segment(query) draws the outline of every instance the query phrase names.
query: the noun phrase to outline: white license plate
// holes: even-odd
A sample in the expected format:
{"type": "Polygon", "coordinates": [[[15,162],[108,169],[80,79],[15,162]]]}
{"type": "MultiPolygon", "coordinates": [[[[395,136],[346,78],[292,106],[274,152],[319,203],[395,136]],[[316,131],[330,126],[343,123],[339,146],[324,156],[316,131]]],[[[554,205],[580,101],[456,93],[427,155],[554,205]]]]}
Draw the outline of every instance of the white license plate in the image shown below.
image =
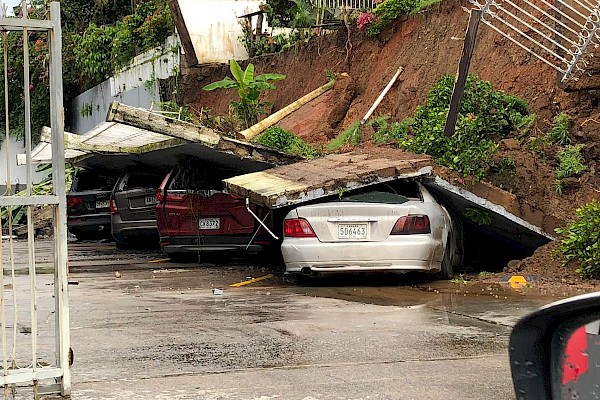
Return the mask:
{"type": "Polygon", "coordinates": [[[338,239],[367,239],[367,224],[338,224],[338,239]]]}
{"type": "Polygon", "coordinates": [[[145,203],[146,205],[157,204],[158,202],[158,201],[155,195],[151,195],[153,196],[146,196],[145,199],[145,203]]]}
{"type": "Polygon", "coordinates": [[[220,229],[220,219],[218,218],[205,218],[199,220],[199,229],[204,230],[211,230],[220,229]]]}
{"type": "Polygon", "coordinates": [[[107,200],[103,201],[96,201],[96,209],[103,208],[108,208],[109,206],[109,201],[107,200]]]}

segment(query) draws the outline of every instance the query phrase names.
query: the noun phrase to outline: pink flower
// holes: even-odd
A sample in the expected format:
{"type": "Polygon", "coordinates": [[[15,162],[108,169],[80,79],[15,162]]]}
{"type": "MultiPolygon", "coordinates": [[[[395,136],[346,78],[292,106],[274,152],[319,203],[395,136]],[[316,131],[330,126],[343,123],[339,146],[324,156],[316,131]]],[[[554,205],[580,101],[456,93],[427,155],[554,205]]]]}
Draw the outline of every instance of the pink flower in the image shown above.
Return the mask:
{"type": "Polygon", "coordinates": [[[29,83],[29,89],[30,91],[33,90],[34,86],[32,83],[29,83]]]}
{"type": "Polygon", "coordinates": [[[360,13],[357,19],[357,26],[359,30],[359,31],[363,32],[370,24],[376,21],[376,19],[375,15],[369,12],[364,12],[360,13]]]}

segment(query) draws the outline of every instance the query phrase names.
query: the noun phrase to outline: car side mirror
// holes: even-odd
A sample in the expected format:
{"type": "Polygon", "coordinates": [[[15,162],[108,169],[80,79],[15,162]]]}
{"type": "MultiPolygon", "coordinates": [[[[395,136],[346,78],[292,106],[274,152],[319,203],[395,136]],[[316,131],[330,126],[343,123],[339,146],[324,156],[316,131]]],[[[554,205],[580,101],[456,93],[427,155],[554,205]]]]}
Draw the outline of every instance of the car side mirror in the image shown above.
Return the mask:
{"type": "Polygon", "coordinates": [[[510,337],[509,354],[512,376],[517,400],[547,400],[596,399],[600,398],[600,293],[592,293],[571,298],[550,304],[526,316],[515,325],[510,337]]]}

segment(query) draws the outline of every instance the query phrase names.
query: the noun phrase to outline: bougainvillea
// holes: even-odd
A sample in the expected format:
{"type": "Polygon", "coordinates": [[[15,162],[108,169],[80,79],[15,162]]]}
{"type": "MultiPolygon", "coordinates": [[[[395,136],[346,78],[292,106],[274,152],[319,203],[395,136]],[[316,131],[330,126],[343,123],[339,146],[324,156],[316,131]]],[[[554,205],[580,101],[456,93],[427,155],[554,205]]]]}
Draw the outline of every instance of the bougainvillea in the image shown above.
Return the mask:
{"type": "Polygon", "coordinates": [[[359,31],[364,32],[369,25],[376,21],[376,19],[375,15],[369,12],[364,12],[360,13],[357,19],[357,26],[359,30],[359,31]]]}

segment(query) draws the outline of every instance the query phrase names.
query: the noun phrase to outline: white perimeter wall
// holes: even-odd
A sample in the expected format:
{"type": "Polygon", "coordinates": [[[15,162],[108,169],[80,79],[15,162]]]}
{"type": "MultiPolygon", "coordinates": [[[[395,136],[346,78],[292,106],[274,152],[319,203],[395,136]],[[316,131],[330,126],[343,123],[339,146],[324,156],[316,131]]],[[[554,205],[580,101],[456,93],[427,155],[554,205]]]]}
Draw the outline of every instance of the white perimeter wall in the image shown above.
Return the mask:
{"type": "MultiPolygon", "coordinates": [[[[179,4],[196,53],[199,64],[216,63],[228,63],[231,58],[238,60],[248,59],[247,51],[237,38],[242,35],[242,30],[237,17],[246,14],[257,11],[263,0],[179,0],[179,4]]],[[[263,29],[267,28],[266,17],[263,23],[263,29]]],[[[253,17],[253,22],[256,22],[257,17],[253,17]]]]}
{"type": "Polygon", "coordinates": [[[150,109],[152,102],[160,102],[158,80],[166,79],[179,73],[180,42],[176,36],[170,36],[162,47],[151,50],[134,58],[130,64],[114,76],[74,98],[71,103],[71,119],[68,126],[71,132],[78,134],[84,134],[106,120],[107,112],[112,101],[117,101],[130,106],[150,109]],[[88,112],[82,113],[83,108],[87,108],[88,112]]]}

